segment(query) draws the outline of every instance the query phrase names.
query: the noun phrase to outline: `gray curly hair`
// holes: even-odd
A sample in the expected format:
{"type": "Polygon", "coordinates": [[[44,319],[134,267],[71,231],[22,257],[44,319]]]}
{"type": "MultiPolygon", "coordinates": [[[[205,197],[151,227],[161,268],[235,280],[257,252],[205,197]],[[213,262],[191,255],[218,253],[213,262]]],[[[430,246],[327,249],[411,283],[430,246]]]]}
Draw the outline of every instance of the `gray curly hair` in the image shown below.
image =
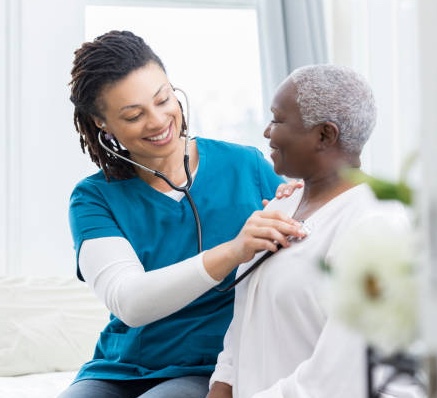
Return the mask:
{"type": "Polygon", "coordinates": [[[336,124],[340,133],[339,140],[344,150],[349,153],[360,153],[364,145],[367,141],[376,123],[376,109],[374,97],[370,86],[362,76],[350,68],[343,66],[327,64],[320,64],[301,67],[292,72],[290,78],[297,90],[297,101],[305,128],[311,128],[321,123],[329,121],[336,124]]]}

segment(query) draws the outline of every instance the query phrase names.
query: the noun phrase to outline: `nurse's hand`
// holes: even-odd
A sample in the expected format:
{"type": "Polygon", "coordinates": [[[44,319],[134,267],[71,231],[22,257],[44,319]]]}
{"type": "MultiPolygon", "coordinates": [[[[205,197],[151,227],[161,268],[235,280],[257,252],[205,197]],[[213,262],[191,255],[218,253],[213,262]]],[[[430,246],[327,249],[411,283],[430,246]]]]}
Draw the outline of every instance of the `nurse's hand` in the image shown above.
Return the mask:
{"type": "Polygon", "coordinates": [[[278,243],[284,247],[288,247],[290,244],[288,238],[293,237],[301,238],[305,237],[307,233],[302,227],[301,223],[289,217],[284,213],[278,210],[257,210],[249,217],[237,236],[233,239],[204,252],[203,257],[203,264],[205,269],[212,278],[218,281],[222,280],[236,267],[240,264],[251,260],[257,252],[268,250],[274,252],[278,250],[278,243]]]}
{"type": "MultiPolygon", "coordinates": [[[[275,197],[278,199],[285,197],[289,197],[296,189],[298,189],[302,188],[304,184],[302,180],[295,180],[293,179],[286,183],[283,183],[279,185],[276,191],[275,197]]],[[[262,202],[262,203],[264,207],[269,203],[269,200],[265,199],[262,202]]]]}

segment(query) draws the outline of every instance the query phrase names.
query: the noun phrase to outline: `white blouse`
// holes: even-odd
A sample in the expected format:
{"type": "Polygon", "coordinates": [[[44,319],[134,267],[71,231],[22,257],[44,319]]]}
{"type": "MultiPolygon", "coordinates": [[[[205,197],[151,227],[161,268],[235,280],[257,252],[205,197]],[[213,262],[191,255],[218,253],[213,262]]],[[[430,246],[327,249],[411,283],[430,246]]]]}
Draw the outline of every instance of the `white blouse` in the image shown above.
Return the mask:
{"type": "MultiPolygon", "coordinates": [[[[398,203],[377,201],[367,185],[359,185],[343,193],[326,204],[304,222],[311,232],[305,239],[294,243],[288,248],[280,250],[237,286],[233,320],[225,337],[224,348],[220,355],[210,382],[220,381],[233,385],[233,398],[362,398],[366,396],[365,345],[362,339],[328,316],[327,282],[329,277],[319,266],[321,258],[329,261],[335,254],[335,244],[340,236],[354,223],[369,217],[389,217],[402,223],[409,223],[405,209],[398,203]]],[[[297,190],[291,197],[269,202],[268,209],[277,208],[292,216],[300,201],[303,190],[297,190]]],[[[238,275],[250,266],[253,261],[239,267],[238,275]]]]}

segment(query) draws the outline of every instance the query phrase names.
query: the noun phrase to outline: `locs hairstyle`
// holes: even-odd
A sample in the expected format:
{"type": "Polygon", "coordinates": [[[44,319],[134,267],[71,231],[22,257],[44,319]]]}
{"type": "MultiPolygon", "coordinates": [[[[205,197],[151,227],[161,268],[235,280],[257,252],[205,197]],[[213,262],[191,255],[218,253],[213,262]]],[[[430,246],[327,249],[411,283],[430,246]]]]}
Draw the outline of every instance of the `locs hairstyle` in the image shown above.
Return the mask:
{"type": "MultiPolygon", "coordinates": [[[[106,87],[122,79],[132,72],[152,62],[156,64],[166,73],[164,65],[161,60],[141,38],[128,31],[111,31],[98,37],[92,41],[83,43],[74,53],[73,67],[71,71],[71,80],[69,84],[71,91],[70,99],[74,105],[74,125],[80,136],[80,144],[83,152],[88,152],[91,159],[104,173],[106,178],[125,179],[133,177],[135,173],[133,166],[129,163],[120,159],[104,150],[98,142],[98,135],[100,130],[94,123],[93,116],[104,119],[101,112],[102,104],[99,100],[102,90],[106,87]]],[[[121,146],[115,138],[103,137],[106,145],[119,154],[129,158],[129,152],[121,146]]],[[[183,121],[181,135],[185,135],[186,123],[182,112],[183,121]]]]}

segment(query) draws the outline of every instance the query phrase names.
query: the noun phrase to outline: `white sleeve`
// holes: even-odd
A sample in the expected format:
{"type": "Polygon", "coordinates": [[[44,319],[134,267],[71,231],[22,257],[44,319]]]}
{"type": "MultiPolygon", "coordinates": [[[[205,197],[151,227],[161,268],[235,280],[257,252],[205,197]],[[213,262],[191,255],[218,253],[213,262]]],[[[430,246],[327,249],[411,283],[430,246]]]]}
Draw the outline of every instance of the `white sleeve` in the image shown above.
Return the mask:
{"type": "Polygon", "coordinates": [[[203,265],[203,252],[196,256],[172,265],[152,271],[146,272],[131,245],[125,238],[117,237],[106,237],[94,239],[85,240],[81,247],[78,260],[80,270],[86,282],[95,293],[99,299],[103,301],[109,310],[126,324],[132,327],[138,327],[165,317],[179,310],[220,282],[210,277],[203,265]]]}
{"type": "Polygon", "coordinates": [[[232,338],[233,322],[232,320],[225,335],[223,344],[224,346],[223,350],[219,353],[216,364],[215,369],[210,379],[209,386],[211,387],[214,382],[221,382],[226,383],[233,386],[234,382],[234,376],[232,354],[232,338]]]}

